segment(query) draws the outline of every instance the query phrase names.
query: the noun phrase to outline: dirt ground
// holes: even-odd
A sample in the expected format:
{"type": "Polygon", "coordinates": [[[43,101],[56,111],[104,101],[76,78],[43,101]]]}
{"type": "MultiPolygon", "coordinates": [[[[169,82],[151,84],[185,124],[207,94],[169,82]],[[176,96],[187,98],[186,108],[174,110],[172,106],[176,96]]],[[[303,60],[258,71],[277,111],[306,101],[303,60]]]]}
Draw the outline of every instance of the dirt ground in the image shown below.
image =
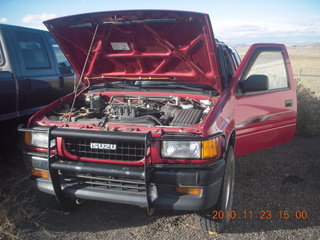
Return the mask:
{"type": "MultiPolygon", "coordinates": [[[[13,232],[19,239],[78,239],[223,239],[320,239],[320,138],[312,138],[296,137],[293,142],[237,159],[235,192],[234,205],[233,209],[239,217],[231,222],[226,232],[222,234],[210,234],[196,228],[193,221],[194,213],[182,212],[175,212],[159,210],[152,216],[148,216],[145,209],[133,206],[91,201],[86,202],[72,213],[68,213],[48,208],[39,215],[35,214],[36,218],[26,218],[18,224],[13,232]],[[295,211],[307,211],[307,219],[296,219],[295,211]],[[270,211],[272,215],[271,219],[260,219],[263,211],[270,211]],[[279,211],[288,211],[291,219],[281,219],[279,211]],[[252,217],[244,218],[244,211],[252,211],[252,217]]],[[[44,205],[36,199],[29,208],[29,213],[32,209],[37,212],[44,205]]],[[[11,157],[6,154],[3,158],[11,157]]],[[[5,239],[9,236],[1,236],[5,239]]]]}

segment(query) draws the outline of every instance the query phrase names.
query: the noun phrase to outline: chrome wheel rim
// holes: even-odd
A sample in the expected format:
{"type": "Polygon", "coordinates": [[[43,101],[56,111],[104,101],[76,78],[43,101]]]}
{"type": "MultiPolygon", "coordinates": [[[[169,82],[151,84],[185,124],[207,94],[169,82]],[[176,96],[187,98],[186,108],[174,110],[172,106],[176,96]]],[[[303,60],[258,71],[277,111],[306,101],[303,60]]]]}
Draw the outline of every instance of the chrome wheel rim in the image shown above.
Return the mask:
{"type": "Polygon", "coordinates": [[[231,184],[231,178],[232,178],[230,173],[229,171],[228,176],[226,190],[226,194],[225,207],[224,205],[226,211],[227,210],[231,210],[229,209],[230,207],[230,200],[231,184]]]}
{"type": "Polygon", "coordinates": [[[230,159],[231,163],[230,162],[230,167],[227,169],[225,177],[226,177],[225,196],[225,201],[223,206],[225,211],[231,211],[232,203],[232,192],[231,192],[233,187],[234,181],[234,169],[235,165],[234,158],[230,159]]]}

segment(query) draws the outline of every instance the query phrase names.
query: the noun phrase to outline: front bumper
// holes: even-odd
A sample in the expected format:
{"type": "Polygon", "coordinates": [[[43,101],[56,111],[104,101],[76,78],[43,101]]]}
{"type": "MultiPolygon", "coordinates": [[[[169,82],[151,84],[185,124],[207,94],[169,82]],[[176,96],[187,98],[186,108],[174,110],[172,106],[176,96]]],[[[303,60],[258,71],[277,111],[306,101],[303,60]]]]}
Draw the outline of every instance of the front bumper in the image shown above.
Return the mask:
{"type": "MultiPolygon", "coordinates": [[[[225,165],[224,159],[209,165],[192,167],[184,165],[171,167],[169,165],[157,166],[153,166],[150,180],[148,186],[144,186],[144,174],[143,167],[139,166],[124,166],[99,163],[93,163],[70,161],[59,161],[52,164],[52,167],[60,172],[60,177],[66,179],[61,181],[62,194],[75,198],[104,201],[148,207],[148,198],[152,208],[181,210],[188,210],[192,211],[206,209],[210,207],[216,203],[219,196],[225,165]],[[194,187],[199,187],[201,191],[200,195],[186,194],[176,192],[177,186],[194,187]],[[112,186],[114,180],[119,180],[122,186],[112,186]],[[94,182],[85,181],[99,178],[99,183],[94,182]],[[75,176],[76,181],[72,180],[71,176],[75,176]],[[144,188],[149,187],[148,192],[144,188]]],[[[43,178],[35,178],[34,181],[36,186],[40,191],[55,195],[55,192],[51,180],[43,178]]],[[[26,161],[35,163],[33,165],[41,166],[41,163],[45,163],[48,159],[37,156],[26,155],[26,161]]]]}

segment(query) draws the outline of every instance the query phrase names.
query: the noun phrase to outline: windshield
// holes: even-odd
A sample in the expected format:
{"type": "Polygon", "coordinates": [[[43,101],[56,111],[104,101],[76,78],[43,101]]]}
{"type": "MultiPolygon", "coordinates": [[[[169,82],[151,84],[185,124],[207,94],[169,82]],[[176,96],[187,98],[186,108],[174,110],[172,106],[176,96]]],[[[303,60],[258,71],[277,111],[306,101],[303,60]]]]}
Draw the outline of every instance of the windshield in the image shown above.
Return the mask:
{"type": "Polygon", "coordinates": [[[119,85],[126,86],[138,86],[143,88],[154,87],[159,87],[178,86],[182,86],[198,88],[204,89],[208,89],[212,90],[212,87],[203,85],[193,84],[183,83],[179,82],[159,81],[117,81],[115,82],[110,82],[105,84],[105,86],[121,86],[119,85]]]}
{"type": "Polygon", "coordinates": [[[194,92],[192,91],[201,92],[208,92],[217,94],[216,90],[209,86],[194,84],[183,83],[179,82],[159,81],[113,81],[115,82],[110,82],[97,84],[90,87],[90,90],[92,90],[104,88],[108,89],[110,88],[112,89],[117,88],[134,90],[149,91],[155,90],[159,91],[186,91],[184,92],[189,91],[194,92]]]}

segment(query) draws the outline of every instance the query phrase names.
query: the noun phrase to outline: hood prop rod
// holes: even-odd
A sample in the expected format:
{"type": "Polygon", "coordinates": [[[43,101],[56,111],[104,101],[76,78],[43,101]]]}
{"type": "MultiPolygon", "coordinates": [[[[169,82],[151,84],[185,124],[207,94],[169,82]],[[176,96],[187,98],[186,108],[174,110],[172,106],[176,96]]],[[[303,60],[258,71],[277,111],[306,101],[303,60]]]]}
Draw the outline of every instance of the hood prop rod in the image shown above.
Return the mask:
{"type": "Polygon", "coordinates": [[[89,58],[93,45],[96,35],[99,25],[98,23],[97,23],[89,48],[87,54],[82,70],[79,80],[79,81],[75,89],[74,90],[74,96],[72,104],[70,109],[68,121],[69,123],[71,120],[72,113],[76,99],[82,92],[82,91],[77,94],[78,89],[82,81],[83,77],[87,64],[89,58]]]}

